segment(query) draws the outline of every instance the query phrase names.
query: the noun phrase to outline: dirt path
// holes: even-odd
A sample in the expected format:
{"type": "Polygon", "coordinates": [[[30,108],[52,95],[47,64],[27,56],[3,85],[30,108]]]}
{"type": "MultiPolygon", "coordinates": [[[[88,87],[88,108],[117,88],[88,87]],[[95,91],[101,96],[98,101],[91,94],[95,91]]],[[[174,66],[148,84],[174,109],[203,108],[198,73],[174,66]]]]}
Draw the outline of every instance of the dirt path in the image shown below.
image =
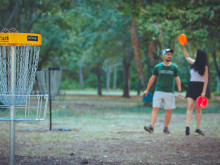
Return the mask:
{"type": "MultiPolygon", "coordinates": [[[[155,134],[148,134],[144,132],[136,137],[139,132],[117,132],[123,136],[129,136],[125,139],[114,138],[96,139],[87,141],[81,140],[74,142],[62,143],[56,142],[45,145],[43,144],[18,144],[18,150],[21,148],[30,147],[34,150],[45,150],[45,156],[25,156],[19,155],[19,152],[16,153],[16,164],[23,165],[78,165],[82,164],[99,165],[134,165],[157,164],[184,164],[182,165],[191,164],[220,164],[220,139],[212,137],[204,137],[193,135],[189,137],[173,135],[164,135],[159,133],[155,134]],[[61,146],[64,153],[59,156],[53,156],[53,150],[57,150],[61,146]]],[[[6,153],[0,155],[0,159],[1,165],[8,164],[9,159],[6,153]]],[[[1,149],[5,148],[4,144],[1,144],[1,149]]]]}

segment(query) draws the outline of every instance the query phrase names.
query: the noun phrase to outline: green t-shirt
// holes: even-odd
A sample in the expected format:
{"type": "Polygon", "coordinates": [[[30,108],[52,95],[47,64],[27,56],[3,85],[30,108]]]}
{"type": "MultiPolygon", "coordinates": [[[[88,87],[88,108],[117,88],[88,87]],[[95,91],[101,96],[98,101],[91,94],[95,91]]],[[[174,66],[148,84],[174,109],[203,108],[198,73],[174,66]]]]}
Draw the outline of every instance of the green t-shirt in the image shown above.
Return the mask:
{"type": "Polygon", "coordinates": [[[161,62],[154,67],[153,71],[153,75],[155,75],[157,76],[157,80],[156,84],[155,91],[172,92],[174,91],[174,77],[177,77],[178,75],[178,67],[173,63],[172,62],[170,66],[165,66],[164,67],[163,62],[161,62]]]}

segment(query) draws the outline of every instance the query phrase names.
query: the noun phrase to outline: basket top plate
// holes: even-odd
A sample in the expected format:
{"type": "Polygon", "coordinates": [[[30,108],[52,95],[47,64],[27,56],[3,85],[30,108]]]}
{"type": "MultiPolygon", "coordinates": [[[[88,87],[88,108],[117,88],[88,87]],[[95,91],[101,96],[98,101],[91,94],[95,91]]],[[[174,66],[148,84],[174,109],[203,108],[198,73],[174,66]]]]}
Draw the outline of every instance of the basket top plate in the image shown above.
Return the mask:
{"type": "Polygon", "coordinates": [[[14,45],[19,46],[23,46],[27,45],[32,46],[38,46],[42,45],[42,36],[41,34],[27,33],[0,33],[0,46],[9,46],[14,45]]]}

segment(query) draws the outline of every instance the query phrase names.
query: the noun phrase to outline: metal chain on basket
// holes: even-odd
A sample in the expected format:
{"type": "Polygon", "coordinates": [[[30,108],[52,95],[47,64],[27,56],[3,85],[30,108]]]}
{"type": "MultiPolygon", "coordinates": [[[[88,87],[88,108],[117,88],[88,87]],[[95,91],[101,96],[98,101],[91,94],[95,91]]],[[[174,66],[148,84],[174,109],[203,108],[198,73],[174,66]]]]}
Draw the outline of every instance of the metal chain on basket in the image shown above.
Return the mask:
{"type": "MultiPolygon", "coordinates": [[[[15,103],[17,105],[19,105],[23,103],[23,102],[26,98],[24,95],[29,95],[31,92],[35,78],[38,62],[40,48],[41,47],[37,46],[32,47],[27,45],[25,46],[21,46],[15,47],[15,51],[16,61],[15,66],[16,64],[16,77],[15,75],[16,82],[15,95],[21,95],[23,96],[16,96],[15,103]]],[[[2,67],[0,69],[0,94],[11,94],[11,64],[12,60],[11,58],[12,48],[7,46],[1,46],[0,49],[0,62],[2,67]]],[[[0,101],[7,105],[8,105],[12,104],[11,99],[11,97],[0,97],[0,101]]]]}
{"type": "Polygon", "coordinates": [[[60,85],[62,72],[62,69],[58,68],[51,68],[49,69],[42,69],[37,71],[37,78],[39,89],[42,94],[48,94],[49,92],[49,71],[50,73],[50,86],[51,92],[50,90],[51,97],[55,97],[58,93],[60,89],[60,85]]]}

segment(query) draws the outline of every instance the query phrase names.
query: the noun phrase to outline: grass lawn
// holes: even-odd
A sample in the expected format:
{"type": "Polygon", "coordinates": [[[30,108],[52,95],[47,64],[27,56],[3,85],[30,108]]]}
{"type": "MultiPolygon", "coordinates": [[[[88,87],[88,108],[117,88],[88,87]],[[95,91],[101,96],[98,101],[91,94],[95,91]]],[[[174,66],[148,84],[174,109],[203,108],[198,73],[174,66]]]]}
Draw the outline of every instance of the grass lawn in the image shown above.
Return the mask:
{"type": "MultiPolygon", "coordinates": [[[[165,113],[163,109],[160,110],[156,121],[154,134],[149,134],[143,130],[143,126],[149,124],[151,112],[151,105],[144,105],[141,97],[133,96],[128,100],[119,96],[106,96],[100,97],[92,95],[84,96],[77,95],[69,97],[67,95],[64,100],[56,100],[52,102],[52,126],[53,130],[49,132],[49,112],[45,121],[37,122],[16,122],[16,161],[20,163],[39,164],[51,164],[55,163],[60,164],[116,164],[160,164],[166,162],[169,164],[185,164],[187,159],[189,164],[199,164],[199,162],[208,163],[220,163],[220,131],[219,127],[220,123],[220,107],[219,100],[214,99],[209,101],[208,106],[203,109],[203,114],[201,128],[205,133],[206,137],[198,137],[193,134],[196,125],[194,113],[191,123],[192,136],[186,138],[184,133],[186,114],[186,100],[177,100],[177,109],[173,110],[171,122],[169,126],[172,134],[167,136],[162,133],[165,113]],[[56,131],[63,128],[70,128],[72,131],[56,131]],[[207,158],[211,158],[212,162],[208,162],[207,158]],[[204,145],[205,149],[200,147],[204,145]],[[198,161],[193,160],[198,158],[198,161]]],[[[2,121],[0,127],[1,132],[0,135],[0,162],[7,162],[9,158],[9,122],[2,121]]],[[[0,110],[0,116],[7,112],[0,110]]]]}

